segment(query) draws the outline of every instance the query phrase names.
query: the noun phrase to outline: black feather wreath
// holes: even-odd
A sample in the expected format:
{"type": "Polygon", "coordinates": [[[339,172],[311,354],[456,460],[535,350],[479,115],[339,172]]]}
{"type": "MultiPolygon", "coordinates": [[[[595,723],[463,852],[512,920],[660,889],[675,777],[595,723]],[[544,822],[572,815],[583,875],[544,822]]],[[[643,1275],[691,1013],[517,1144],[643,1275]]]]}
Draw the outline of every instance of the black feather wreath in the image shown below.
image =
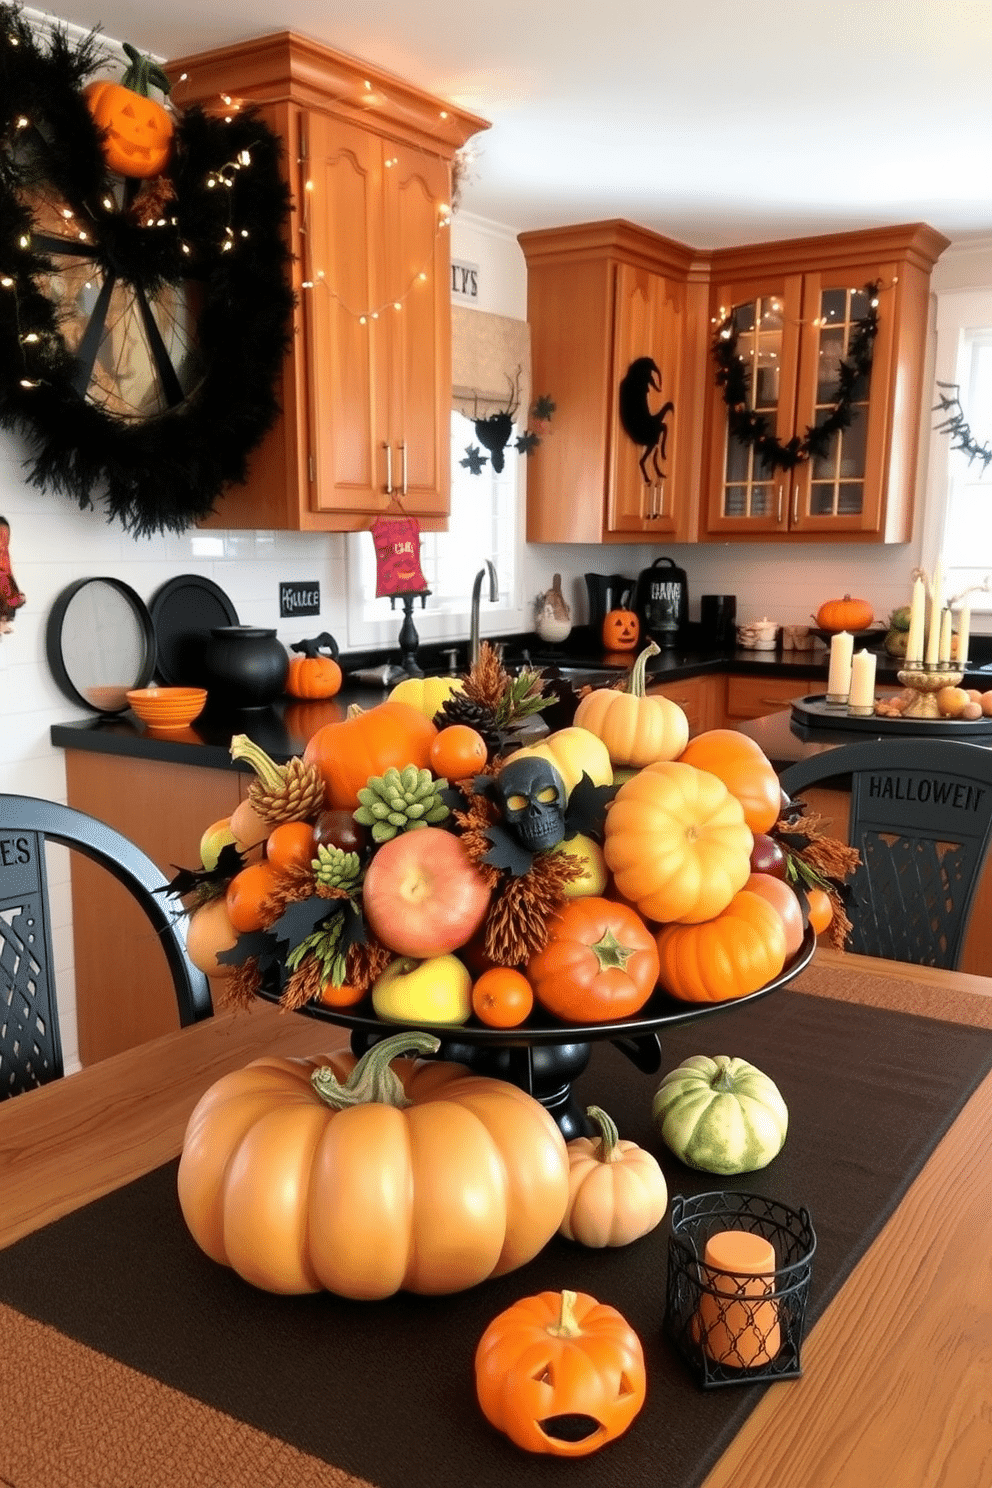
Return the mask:
{"type": "Polygon", "coordinates": [[[121,209],[100,150],[100,137],[79,88],[101,59],[95,32],[74,46],[57,29],[43,48],[14,6],[0,5],[0,427],[21,432],[29,442],[28,474],[34,486],[66,494],[86,510],[100,494],[108,517],[136,535],[184,530],[208,514],[225,486],[245,479],[248,456],[279,413],[275,384],[289,340],[293,302],[285,230],[290,193],[280,170],[281,141],[253,110],[241,111],[226,122],[191,106],[177,121],[168,180],[173,194],[163,226],[121,209]],[[73,386],[79,364],[62,335],[60,307],[43,290],[53,261],[33,245],[35,192],[59,200],[92,229],[94,265],[148,297],[165,286],[194,285],[196,296],[195,340],[203,371],[195,387],[166,411],[142,420],[123,418],[85,399],[73,386]]]}
{"type": "Polygon", "coordinates": [[[869,383],[878,324],[877,304],[880,282],[874,281],[863,288],[870,301],[866,315],[854,323],[847,354],[839,363],[836,390],[829,409],[820,422],[807,428],[803,437],[795,435],[785,444],[778,439],[771,420],[748,406],[748,371],[744,359],[737,351],[738,334],[733,312],[724,319],[712,344],[712,352],[717,369],[716,382],[723,390],[723,400],[727,408],[729,433],[742,444],[752,447],[766,471],[773,472],[777,468],[789,470],[810,459],[826,455],[836,432],[850,427],[856,412],[853,405],[864,396],[869,383]]]}

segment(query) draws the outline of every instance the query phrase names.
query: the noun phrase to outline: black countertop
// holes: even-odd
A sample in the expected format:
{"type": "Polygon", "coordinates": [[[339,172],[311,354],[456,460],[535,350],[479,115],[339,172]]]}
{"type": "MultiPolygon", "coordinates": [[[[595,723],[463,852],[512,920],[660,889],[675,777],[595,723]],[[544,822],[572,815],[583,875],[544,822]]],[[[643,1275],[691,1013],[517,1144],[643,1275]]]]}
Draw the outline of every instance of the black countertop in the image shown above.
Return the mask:
{"type": "MultiPolygon", "coordinates": [[[[212,768],[248,770],[248,766],[230,761],[229,748],[232,735],[245,732],[279,763],[302,753],[309,738],[323,725],[344,720],[352,703],[366,710],[387,699],[390,689],[357,682],[347,676],[341,691],[330,701],[279,700],[269,708],[233,712],[208,709],[189,727],[176,731],[151,731],[131,714],[85,718],[50,726],[51,743],[62,748],[212,768]]],[[[828,665],[827,649],[803,652],[787,651],[715,653],[694,644],[691,635],[686,645],[665,650],[648,661],[648,680],[660,683],[710,674],[793,678],[809,687],[797,686],[797,695],[825,690],[828,665]]],[[[505,643],[508,666],[524,660],[553,674],[556,667],[626,671],[633,660],[622,662],[585,643],[581,630],[574,632],[571,647],[542,647],[513,637],[505,643]]],[[[877,664],[877,682],[883,686],[898,686],[896,661],[880,651],[877,664]]],[[[963,686],[992,687],[991,674],[967,673],[963,686]]],[[[425,654],[419,658],[426,668],[432,659],[425,654]]]]}

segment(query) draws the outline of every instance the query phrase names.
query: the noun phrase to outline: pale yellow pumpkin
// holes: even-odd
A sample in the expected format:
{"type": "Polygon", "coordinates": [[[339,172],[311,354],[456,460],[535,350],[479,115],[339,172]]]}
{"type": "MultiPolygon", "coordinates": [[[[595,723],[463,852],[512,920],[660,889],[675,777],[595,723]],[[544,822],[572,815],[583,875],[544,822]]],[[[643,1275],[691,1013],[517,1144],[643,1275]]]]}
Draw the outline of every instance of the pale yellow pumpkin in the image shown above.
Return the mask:
{"type": "Polygon", "coordinates": [[[596,688],[581,699],[574,717],[574,723],[591,731],[606,744],[612,765],[617,768],[639,768],[658,760],[673,760],[679,757],[688,742],[689,726],[685,713],[678,704],[661,695],[645,695],[645,672],[647,659],[660,650],[653,640],[637,657],[624,692],[614,688],[596,688]]]}
{"type": "Polygon", "coordinates": [[[569,794],[579,782],[583,773],[587,774],[595,785],[612,785],[613,773],[608,749],[604,742],[588,729],[580,726],[571,726],[551,734],[538,744],[520,749],[512,755],[513,760],[529,757],[543,758],[557,769],[569,794]]]}
{"type": "Polygon", "coordinates": [[[667,1184],[655,1157],[632,1141],[619,1139],[616,1125],[603,1109],[590,1105],[585,1113],[599,1129],[599,1136],[575,1138],[568,1143],[569,1177],[569,1207],[558,1233],[589,1248],[617,1247],[631,1243],[654,1229],[665,1214],[668,1200],[667,1184]]]}
{"type": "Polygon", "coordinates": [[[463,690],[462,678],[444,676],[440,677],[407,678],[396,684],[389,694],[389,701],[402,702],[413,707],[432,720],[452,695],[463,690]]]}

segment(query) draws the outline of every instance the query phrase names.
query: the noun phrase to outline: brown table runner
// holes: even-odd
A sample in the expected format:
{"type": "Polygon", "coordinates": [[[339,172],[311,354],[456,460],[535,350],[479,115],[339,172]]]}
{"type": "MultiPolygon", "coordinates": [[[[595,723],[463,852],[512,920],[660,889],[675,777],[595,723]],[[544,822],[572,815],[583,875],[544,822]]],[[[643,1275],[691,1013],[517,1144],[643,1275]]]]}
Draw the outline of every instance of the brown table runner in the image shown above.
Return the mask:
{"type": "MultiPolygon", "coordinates": [[[[621,1251],[589,1252],[557,1240],[520,1272],[445,1299],[403,1296],[378,1304],[355,1304],[327,1295],[287,1299],[258,1292],[200,1254],[177,1212],[174,1162],[8,1248],[0,1265],[0,1299],[15,1310],[172,1388],[156,1395],[163,1453],[168,1457],[171,1409],[179,1430],[185,1395],[212,1408],[199,1428],[221,1437],[247,1422],[271,1450],[239,1453],[228,1485],[246,1488],[305,1481],[276,1459],[293,1449],[332,1466],[309,1481],[344,1485],[358,1478],[385,1488],[483,1488],[545,1483],[549,1471],[566,1471],[577,1484],[650,1488],[695,1488],[759,1398],[761,1385],[702,1393],[662,1339],[668,1227],[621,1251]],[[472,1359],[477,1339],[493,1316],[522,1295],[564,1286],[585,1290],[619,1308],[642,1335],[649,1371],[648,1402],[626,1437],[591,1457],[567,1463],[524,1455],[487,1426],[474,1402],[472,1359]]],[[[992,1039],[988,1031],[814,997],[783,994],[665,1035],[665,1070],[692,1053],[729,1053],[748,1058],[777,1081],[791,1110],[790,1136],[783,1152],[766,1171],[723,1182],[688,1170],[662,1149],[651,1127],[650,1103],[657,1079],[640,1074],[610,1045],[598,1045],[576,1093],[611,1110],[622,1132],[658,1154],[674,1194],[724,1186],[754,1191],[810,1211],[818,1236],[810,1317],[814,1321],[879,1229],[969,1094],[992,1065],[992,1039]]],[[[65,1481],[106,1486],[169,1483],[169,1474],[100,1475],[100,1444],[107,1439],[106,1413],[120,1408],[110,1381],[79,1384],[92,1433],[88,1473],[77,1460],[65,1481]]],[[[53,1479],[32,1476],[31,1429],[52,1440],[60,1429],[48,1419],[19,1422],[16,1448],[0,1443],[0,1479],[22,1488],[53,1479]]],[[[36,1356],[17,1365],[31,1372],[19,1399],[30,1403],[45,1371],[53,1335],[33,1325],[36,1356]]],[[[194,1488],[188,1465],[172,1483],[194,1488]]],[[[197,1487],[226,1479],[204,1474],[197,1487]]]]}

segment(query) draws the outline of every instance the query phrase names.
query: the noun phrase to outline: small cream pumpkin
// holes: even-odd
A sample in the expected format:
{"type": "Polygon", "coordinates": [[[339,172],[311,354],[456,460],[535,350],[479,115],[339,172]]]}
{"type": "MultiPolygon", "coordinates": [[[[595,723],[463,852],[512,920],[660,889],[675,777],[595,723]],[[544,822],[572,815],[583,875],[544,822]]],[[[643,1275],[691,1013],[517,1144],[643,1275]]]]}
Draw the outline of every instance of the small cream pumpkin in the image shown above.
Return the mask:
{"type": "Polygon", "coordinates": [[[600,1137],[580,1137],[568,1142],[569,1178],[569,1204],[558,1233],[590,1248],[619,1247],[638,1239],[656,1227],[666,1212],[668,1198],[667,1183],[654,1156],[631,1141],[619,1140],[616,1124],[600,1107],[590,1106],[585,1113],[599,1129],[600,1137]]]}
{"type": "Polygon", "coordinates": [[[689,736],[689,724],[685,713],[678,704],[661,695],[648,695],[645,691],[645,671],[648,658],[660,650],[652,640],[640,653],[632,669],[626,690],[622,691],[612,688],[596,688],[582,697],[574,717],[574,723],[592,732],[606,744],[614,768],[640,768],[656,761],[675,761],[686,747],[689,736]]]}

